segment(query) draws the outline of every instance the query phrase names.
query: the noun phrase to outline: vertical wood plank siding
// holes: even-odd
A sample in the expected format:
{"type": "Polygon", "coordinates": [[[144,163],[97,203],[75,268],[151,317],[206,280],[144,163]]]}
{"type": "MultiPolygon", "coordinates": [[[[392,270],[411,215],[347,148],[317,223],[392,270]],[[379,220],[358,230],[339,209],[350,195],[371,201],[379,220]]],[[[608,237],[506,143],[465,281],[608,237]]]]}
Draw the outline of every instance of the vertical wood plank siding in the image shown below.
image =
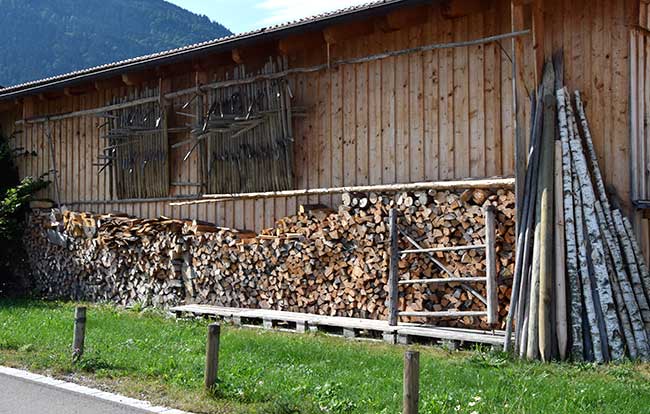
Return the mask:
{"type": "MultiPolygon", "coordinates": [[[[306,115],[293,119],[295,188],[304,188],[487,177],[514,174],[514,127],[511,41],[464,48],[436,50],[334,68],[314,73],[290,76],[290,84],[294,97],[292,105],[306,108],[306,115]]],[[[599,157],[608,185],[615,189],[623,203],[629,207],[630,194],[629,85],[629,24],[638,22],[639,0],[608,1],[604,0],[545,0],[545,56],[563,47],[565,58],[565,81],[569,88],[583,91],[599,157]]],[[[104,142],[103,118],[90,117],[50,122],[60,177],[62,201],[96,212],[120,211],[143,216],[166,216],[201,219],[223,225],[260,230],[286,214],[293,214],[298,204],[319,202],[336,206],[340,200],[337,196],[239,201],[188,207],[171,207],[165,202],[144,202],[128,205],[110,202],[110,178],[94,165],[104,142]],[[87,203],[93,200],[104,200],[102,204],[87,203]]],[[[511,31],[510,1],[495,0],[489,9],[460,18],[446,19],[439,8],[430,7],[427,22],[396,31],[378,30],[331,45],[332,59],[341,59],[428,44],[473,39],[511,31]]],[[[32,113],[8,114],[16,118],[97,107],[134,92],[133,87],[122,87],[74,97],[69,96],[43,101],[34,96],[32,113]]],[[[40,175],[51,168],[44,125],[26,125],[14,141],[15,146],[38,151],[38,157],[24,156],[18,159],[21,175],[40,175]]],[[[200,181],[198,151],[183,162],[188,147],[170,150],[171,181],[184,183],[200,181]]],[[[167,79],[171,91],[195,86],[199,77],[207,82],[233,77],[234,68],[215,65],[198,74],[191,71],[167,79]]],[[[288,56],[289,68],[325,63],[326,50],[310,48],[288,56]]],[[[525,39],[524,83],[529,91],[534,90],[534,56],[531,39],[525,39]]],[[[189,97],[175,98],[169,112],[169,127],[189,125],[193,120],[177,113],[189,97]]],[[[171,186],[171,196],[186,196],[198,193],[194,186],[171,186]]],[[[169,138],[170,145],[188,139],[188,133],[172,133],[169,138]]],[[[55,200],[53,185],[41,195],[55,200]]],[[[4,121],[1,128],[10,133],[9,121],[4,121]]],[[[158,87],[158,79],[152,80],[150,87],[158,87]]],[[[247,62],[246,73],[254,71],[247,62]]]]}

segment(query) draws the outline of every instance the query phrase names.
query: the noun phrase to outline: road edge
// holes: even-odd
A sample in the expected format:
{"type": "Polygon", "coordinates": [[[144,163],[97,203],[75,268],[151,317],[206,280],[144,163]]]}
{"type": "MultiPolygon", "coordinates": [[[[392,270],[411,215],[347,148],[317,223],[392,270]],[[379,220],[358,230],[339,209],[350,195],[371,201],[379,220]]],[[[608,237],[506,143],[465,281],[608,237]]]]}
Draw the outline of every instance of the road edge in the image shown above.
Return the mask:
{"type": "Polygon", "coordinates": [[[159,406],[155,406],[146,401],[139,400],[121,395],[100,390],[53,378],[23,370],[2,366],[0,364],[0,375],[20,380],[45,386],[51,388],[85,396],[118,405],[120,405],[139,410],[145,413],[170,414],[193,414],[180,410],[159,406]]]}

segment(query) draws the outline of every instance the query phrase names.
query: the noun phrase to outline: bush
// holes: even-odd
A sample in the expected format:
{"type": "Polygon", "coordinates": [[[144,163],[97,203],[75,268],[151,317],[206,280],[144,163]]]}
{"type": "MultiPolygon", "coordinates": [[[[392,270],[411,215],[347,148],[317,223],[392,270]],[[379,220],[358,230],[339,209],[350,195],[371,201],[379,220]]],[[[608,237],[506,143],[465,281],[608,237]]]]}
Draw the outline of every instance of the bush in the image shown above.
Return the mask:
{"type": "Polygon", "coordinates": [[[23,226],[23,222],[28,204],[34,193],[46,187],[49,183],[42,177],[35,179],[31,177],[27,177],[19,181],[19,175],[13,157],[13,152],[4,136],[0,136],[0,295],[10,292],[20,286],[14,271],[24,260],[24,256],[21,242],[23,226]]]}

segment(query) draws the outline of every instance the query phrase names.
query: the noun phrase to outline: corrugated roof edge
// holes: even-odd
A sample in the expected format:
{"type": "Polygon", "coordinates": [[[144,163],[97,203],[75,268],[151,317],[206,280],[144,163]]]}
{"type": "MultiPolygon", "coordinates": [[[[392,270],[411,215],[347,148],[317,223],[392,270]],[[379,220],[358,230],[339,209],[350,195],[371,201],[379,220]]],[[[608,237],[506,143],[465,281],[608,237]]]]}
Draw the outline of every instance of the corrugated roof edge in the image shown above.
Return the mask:
{"type": "Polygon", "coordinates": [[[379,0],[341,9],[255,30],[156,53],[132,58],[42,79],[0,89],[0,100],[11,99],[48,90],[67,86],[94,78],[106,77],[111,76],[112,72],[122,69],[140,69],[145,65],[153,63],[160,64],[169,60],[181,60],[189,57],[195,53],[204,52],[213,48],[224,47],[234,48],[237,43],[260,40],[265,35],[278,35],[295,29],[299,29],[319,23],[330,23],[334,20],[368,11],[375,11],[380,8],[389,6],[398,7],[415,3],[430,3],[430,0],[379,0]]]}

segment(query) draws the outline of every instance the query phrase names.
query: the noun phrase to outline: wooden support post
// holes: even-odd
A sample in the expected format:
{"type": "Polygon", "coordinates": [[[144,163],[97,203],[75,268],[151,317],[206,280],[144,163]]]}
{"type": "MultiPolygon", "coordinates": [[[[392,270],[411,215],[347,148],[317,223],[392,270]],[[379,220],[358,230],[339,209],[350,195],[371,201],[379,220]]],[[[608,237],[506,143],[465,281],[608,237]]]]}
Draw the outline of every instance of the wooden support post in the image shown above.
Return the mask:
{"type": "Polygon", "coordinates": [[[205,380],[205,386],[208,390],[215,386],[217,382],[218,374],[219,344],[220,345],[220,323],[213,323],[208,326],[208,333],[206,351],[205,380]]]}
{"type": "Polygon", "coordinates": [[[403,391],[403,414],[417,414],[419,405],[419,351],[406,350],[404,357],[404,368],[403,391]]]}
{"type": "Polygon", "coordinates": [[[487,304],[488,324],[494,327],[498,322],[498,292],[496,262],[496,236],[495,209],[493,205],[488,205],[485,210],[486,234],[486,270],[487,282],[486,286],[487,304]]]}
{"type": "Polygon", "coordinates": [[[389,215],[389,219],[390,225],[389,229],[390,233],[390,248],[389,275],[388,279],[389,285],[389,326],[397,326],[398,316],[398,263],[399,259],[398,242],[397,213],[397,209],[391,208],[389,215]]]}
{"type": "Polygon", "coordinates": [[[74,328],[73,345],[73,362],[79,361],[83,354],[84,350],[85,335],[86,317],[86,307],[78,306],[75,310],[74,328]]]}

